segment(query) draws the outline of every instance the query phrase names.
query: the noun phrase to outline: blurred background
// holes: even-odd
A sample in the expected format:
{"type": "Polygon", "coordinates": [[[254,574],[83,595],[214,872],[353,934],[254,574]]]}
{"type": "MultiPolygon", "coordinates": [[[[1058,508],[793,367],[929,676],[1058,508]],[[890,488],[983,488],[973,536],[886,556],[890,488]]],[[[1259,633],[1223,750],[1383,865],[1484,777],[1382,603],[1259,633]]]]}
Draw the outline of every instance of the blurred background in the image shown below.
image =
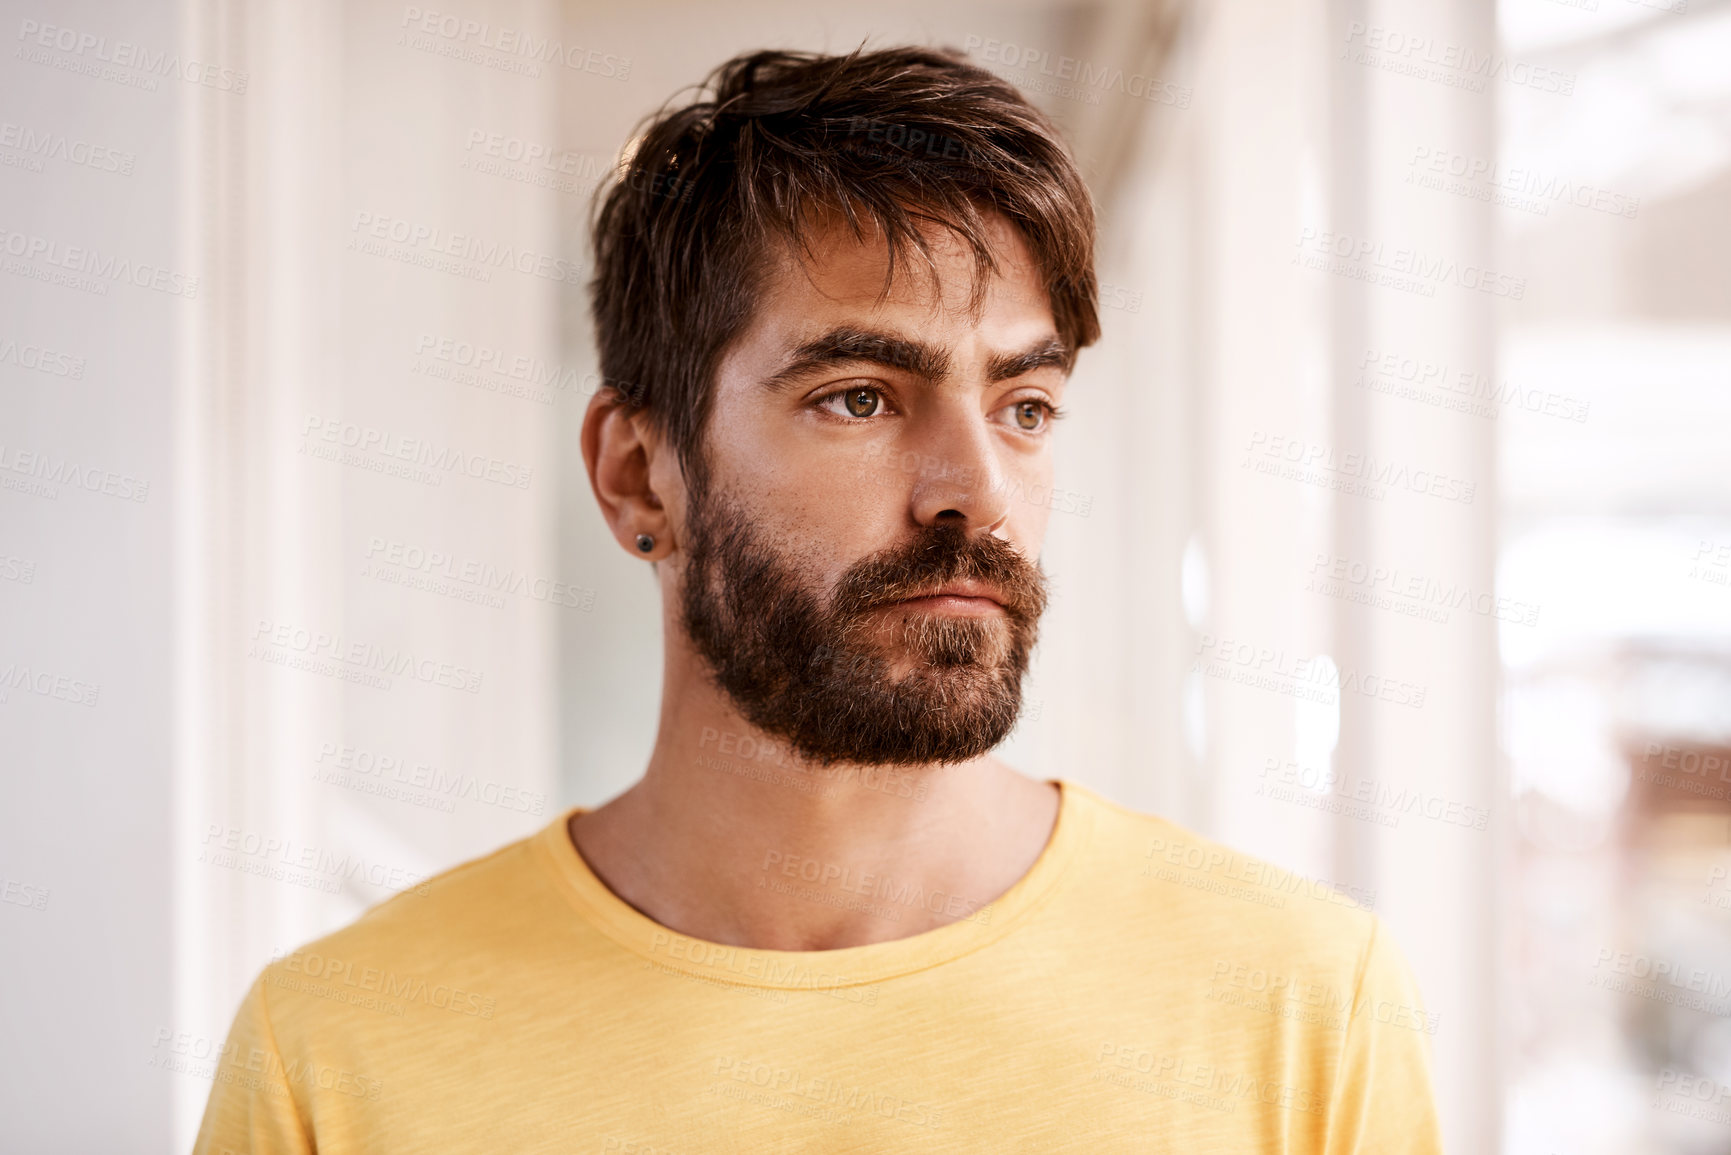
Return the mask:
{"type": "Polygon", "coordinates": [[[1105,339],[1081,358],[1059,447],[1060,503],[1042,560],[1056,591],[1009,760],[1030,774],[1065,777],[1363,897],[1392,927],[1422,983],[1449,1150],[1518,1153],[1731,1152],[1731,4],[1718,0],[1118,0],[1006,3],[798,0],[606,5],[586,1],[4,0],[0,104],[0,1028],[0,1146],[9,1151],[185,1151],[210,1090],[210,1055],[261,965],[429,875],[617,794],[641,773],[658,705],[658,597],[648,572],[603,533],[576,444],[596,372],[586,301],[588,204],[641,118],[737,50],[947,44],[1021,87],[1070,138],[1100,205],[1105,339]]]}

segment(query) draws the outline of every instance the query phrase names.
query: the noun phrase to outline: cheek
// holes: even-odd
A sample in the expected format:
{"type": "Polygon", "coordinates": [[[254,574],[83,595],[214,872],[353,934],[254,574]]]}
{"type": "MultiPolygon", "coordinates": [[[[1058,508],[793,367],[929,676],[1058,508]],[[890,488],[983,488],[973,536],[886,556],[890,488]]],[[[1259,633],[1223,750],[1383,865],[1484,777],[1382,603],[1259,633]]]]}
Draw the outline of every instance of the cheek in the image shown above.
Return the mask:
{"type": "Polygon", "coordinates": [[[914,477],[899,470],[894,462],[851,451],[838,453],[833,447],[801,454],[798,446],[769,447],[736,442],[724,453],[712,453],[715,489],[746,514],[753,526],[798,563],[808,578],[822,582],[836,577],[853,561],[894,544],[905,536],[914,477]]]}
{"type": "Polygon", "coordinates": [[[860,446],[845,446],[791,433],[779,438],[765,421],[713,454],[718,484],[760,513],[763,525],[776,527],[797,538],[843,541],[904,528],[908,507],[919,466],[912,456],[860,446]]]}
{"type": "Polygon", "coordinates": [[[1005,474],[1011,481],[1012,496],[1010,514],[1011,538],[1031,556],[1037,556],[1052,514],[1065,499],[1066,493],[1053,485],[1054,469],[1049,454],[1033,459],[1010,463],[1005,474]]]}
{"type": "Polygon", "coordinates": [[[790,536],[803,541],[826,557],[842,557],[850,560],[888,546],[906,533],[912,480],[895,472],[851,457],[841,460],[830,456],[802,468],[796,463],[784,463],[769,486],[760,491],[757,499],[774,524],[786,526],[790,536]]]}
{"type": "Polygon", "coordinates": [[[845,480],[846,469],[838,470],[835,448],[811,444],[797,420],[766,402],[739,396],[737,389],[717,394],[709,428],[709,455],[718,484],[730,492],[768,504],[782,504],[784,499],[805,492],[829,491],[837,480],[845,480]]]}

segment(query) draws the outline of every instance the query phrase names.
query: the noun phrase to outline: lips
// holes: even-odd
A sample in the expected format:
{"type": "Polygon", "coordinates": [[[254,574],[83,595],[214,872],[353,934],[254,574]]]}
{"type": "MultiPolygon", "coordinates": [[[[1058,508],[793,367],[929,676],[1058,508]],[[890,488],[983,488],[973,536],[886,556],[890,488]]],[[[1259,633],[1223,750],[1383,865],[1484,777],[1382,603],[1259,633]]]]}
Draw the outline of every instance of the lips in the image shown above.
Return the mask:
{"type": "Polygon", "coordinates": [[[978,598],[988,600],[1001,606],[1004,604],[1004,597],[984,583],[969,581],[949,582],[938,589],[912,595],[900,600],[907,601],[929,598],[945,597],[978,598]]]}
{"type": "Polygon", "coordinates": [[[934,589],[924,590],[884,604],[891,605],[904,605],[909,603],[944,598],[970,599],[982,610],[986,603],[998,609],[1008,609],[1005,596],[987,584],[976,581],[953,581],[934,589]]]}
{"type": "Polygon", "coordinates": [[[1047,599],[1043,576],[1038,567],[1007,542],[990,535],[972,534],[959,526],[943,524],[924,528],[909,543],[889,548],[856,563],[842,577],[831,601],[831,612],[840,620],[900,605],[910,613],[990,619],[1003,615],[1032,638],[1032,629],[1044,610],[1047,599]]]}

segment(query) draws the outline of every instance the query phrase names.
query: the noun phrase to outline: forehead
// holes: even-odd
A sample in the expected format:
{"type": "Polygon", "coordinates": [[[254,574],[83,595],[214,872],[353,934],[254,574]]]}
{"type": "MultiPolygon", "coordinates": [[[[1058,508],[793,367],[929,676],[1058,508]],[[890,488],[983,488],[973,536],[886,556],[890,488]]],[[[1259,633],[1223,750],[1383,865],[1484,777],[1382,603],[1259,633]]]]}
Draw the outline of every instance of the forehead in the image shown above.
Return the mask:
{"type": "Polygon", "coordinates": [[[870,234],[862,239],[835,217],[823,219],[800,248],[783,243],[767,256],[754,316],[742,342],[791,346],[827,327],[845,321],[872,321],[904,328],[926,340],[947,343],[976,332],[990,344],[1019,345],[1056,332],[1050,302],[1037,265],[1021,231],[1000,214],[987,213],[986,236],[997,271],[981,274],[973,247],[949,229],[933,225],[923,230],[928,252],[910,246],[893,257],[882,235],[870,234]]]}

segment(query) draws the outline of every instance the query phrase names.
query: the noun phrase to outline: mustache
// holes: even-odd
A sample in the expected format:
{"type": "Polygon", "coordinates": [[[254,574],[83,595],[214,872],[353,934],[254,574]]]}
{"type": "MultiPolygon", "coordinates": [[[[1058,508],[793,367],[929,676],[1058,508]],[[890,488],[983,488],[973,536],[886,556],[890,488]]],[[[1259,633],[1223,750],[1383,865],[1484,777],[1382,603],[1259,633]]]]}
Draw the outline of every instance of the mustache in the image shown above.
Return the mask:
{"type": "Polygon", "coordinates": [[[872,554],[849,568],[839,581],[831,600],[831,611],[839,615],[855,615],[911,597],[921,596],[950,581],[971,580],[987,585],[1013,620],[1032,623],[1044,612],[1048,597],[1044,575],[1036,563],[1029,562],[1016,548],[996,536],[970,533],[959,525],[941,524],[922,528],[909,543],[872,554]]]}

